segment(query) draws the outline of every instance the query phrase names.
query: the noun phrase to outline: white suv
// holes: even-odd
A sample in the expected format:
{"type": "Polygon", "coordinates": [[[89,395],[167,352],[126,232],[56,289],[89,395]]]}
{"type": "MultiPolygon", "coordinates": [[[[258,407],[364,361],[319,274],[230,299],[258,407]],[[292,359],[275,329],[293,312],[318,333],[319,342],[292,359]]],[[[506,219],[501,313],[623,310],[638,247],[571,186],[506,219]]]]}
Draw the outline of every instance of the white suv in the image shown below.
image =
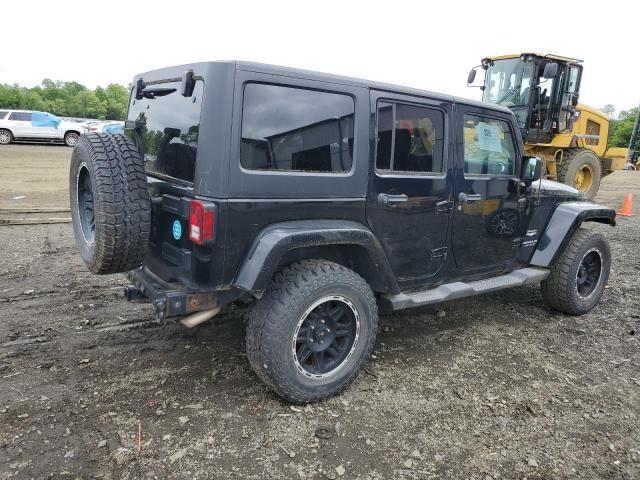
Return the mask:
{"type": "Polygon", "coordinates": [[[68,146],[73,147],[82,133],[85,133],[86,129],[79,123],[65,121],[47,112],[4,109],[0,109],[0,145],[8,144],[15,140],[28,141],[62,141],[68,146]]]}

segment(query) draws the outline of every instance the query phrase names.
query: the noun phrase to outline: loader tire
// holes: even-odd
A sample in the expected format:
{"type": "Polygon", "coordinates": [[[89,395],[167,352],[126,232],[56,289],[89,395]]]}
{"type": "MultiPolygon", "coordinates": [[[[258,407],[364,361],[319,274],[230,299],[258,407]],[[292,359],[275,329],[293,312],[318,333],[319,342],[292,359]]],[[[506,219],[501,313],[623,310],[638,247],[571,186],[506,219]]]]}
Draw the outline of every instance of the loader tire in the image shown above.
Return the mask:
{"type": "Polygon", "coordinates": [[[127,136],[96,133],[81,136],[75,146],[72,154],[69,179],[71,212],[75,239],[81,256],[91,272],[98,274],[125,272],[140,266],[147,249],[151,222],[151,204],[143,161],[134,143],[127,136]]]}
{"type": "Polygon", "coordinates": [[[557,174],[559,181],[577,189],[588,199],[593,199],[596,195],[599,189],[602,173],[599,157],[593,151],[582,148],[573,148],[565,151],[562,163],[559,165],[557,174]]]}

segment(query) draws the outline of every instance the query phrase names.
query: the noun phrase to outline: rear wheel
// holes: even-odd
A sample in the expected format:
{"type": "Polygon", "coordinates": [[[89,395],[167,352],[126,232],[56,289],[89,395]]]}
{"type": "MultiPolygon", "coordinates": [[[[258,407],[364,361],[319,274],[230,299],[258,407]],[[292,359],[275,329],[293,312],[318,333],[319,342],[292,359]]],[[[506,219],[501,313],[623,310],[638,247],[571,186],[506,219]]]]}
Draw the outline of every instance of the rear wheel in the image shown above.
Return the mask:
{"type": "Polygon", "coordinates": [[[549,277],[541,283],[543,297],[547,305],[562,312],[575,315],[580,315],[588,312],[600,301],[609,275],[611,263],[611,255],[608,242],[601,234],[580,228],[572,236],[564,251],[552,267],[549,277]]]}
{"type": "Polygon", "coordinates": [[[586,197],[590,199],[594,198],[598,192],[602,174],[599,157],[591,150],[580,148],[574,148],[565,151],[563,160],[558,169],[558,180],[579,190],[586,197]]]}
{"type": "Polygon", "coordinates": [[[74,147],[78,141],[80,135],[76,132],[70,131],[65,134],[64,139],[65,144],[70,147],[74,147]]]}
{"type": "Polygon", "coordinates": [[[13,137],[12,133],[8,130],[4,129],[0,129],[0,145],[5,145],[9,144],[13,141],[13,137]]]}
{"type": "Polygon", "coordinates": [[[258,302],[250,313],[246,337],[248,359],[257,376],[277,394],[292,402],[303,403],[316,401],[339,393],[353,380],[363,363],[371,353],[377,332],[378,318],[375,298],[367,283],[356,273],[340,265],[322,260],[306,260],[285,268],[275,275],[272,286],[258,302]]]}

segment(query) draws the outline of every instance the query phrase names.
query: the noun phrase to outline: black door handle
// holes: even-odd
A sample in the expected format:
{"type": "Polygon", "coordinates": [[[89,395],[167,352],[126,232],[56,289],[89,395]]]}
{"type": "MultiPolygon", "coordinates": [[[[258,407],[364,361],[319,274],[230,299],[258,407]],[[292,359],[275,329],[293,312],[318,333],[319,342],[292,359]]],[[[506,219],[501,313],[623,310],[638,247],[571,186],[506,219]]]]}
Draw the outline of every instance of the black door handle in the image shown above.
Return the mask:
{"type": "Polygon", "coordinates": [[[465,204],[463,203],[478,201],[482,200],[482,195],[480,194],[467,194],[463,192],[461,192],[458,197],[459,202],[465,204]]]}
{"type": "Polygon", "coordinates": [[[408,196],[404,194],[393,195],[381,193],[378,196],[377,200],[379,204],[384,205],[389,205],[398,203],[402,203],[408,201],[408,196]]]}

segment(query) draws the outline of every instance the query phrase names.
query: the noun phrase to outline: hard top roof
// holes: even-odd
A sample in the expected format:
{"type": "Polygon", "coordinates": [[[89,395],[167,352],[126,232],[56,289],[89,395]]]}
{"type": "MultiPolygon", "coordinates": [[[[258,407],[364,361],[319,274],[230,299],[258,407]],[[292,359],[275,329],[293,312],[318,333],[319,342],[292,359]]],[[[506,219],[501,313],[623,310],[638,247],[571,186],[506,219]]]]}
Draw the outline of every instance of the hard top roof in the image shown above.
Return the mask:
{"type": "Polygon", "coordinates": [[[386,83],[295,68],[244,61],[211,61],[175,66],[146,72],[135,76],[134,82],[140,78],[144,80],[148,78],[156,81],[164,78],[177,80],[184,71],[189,69],[204,70],[209,66],[222,65],[232,66],[238,70],[248,71],[306,79],[340,85],[373,89],[389,92],[429,98],[469,105],[506,113],[512,113],[508,108],[493,104],[489,104],[466,98],[443,94],[415,88],[386,83]]]}

